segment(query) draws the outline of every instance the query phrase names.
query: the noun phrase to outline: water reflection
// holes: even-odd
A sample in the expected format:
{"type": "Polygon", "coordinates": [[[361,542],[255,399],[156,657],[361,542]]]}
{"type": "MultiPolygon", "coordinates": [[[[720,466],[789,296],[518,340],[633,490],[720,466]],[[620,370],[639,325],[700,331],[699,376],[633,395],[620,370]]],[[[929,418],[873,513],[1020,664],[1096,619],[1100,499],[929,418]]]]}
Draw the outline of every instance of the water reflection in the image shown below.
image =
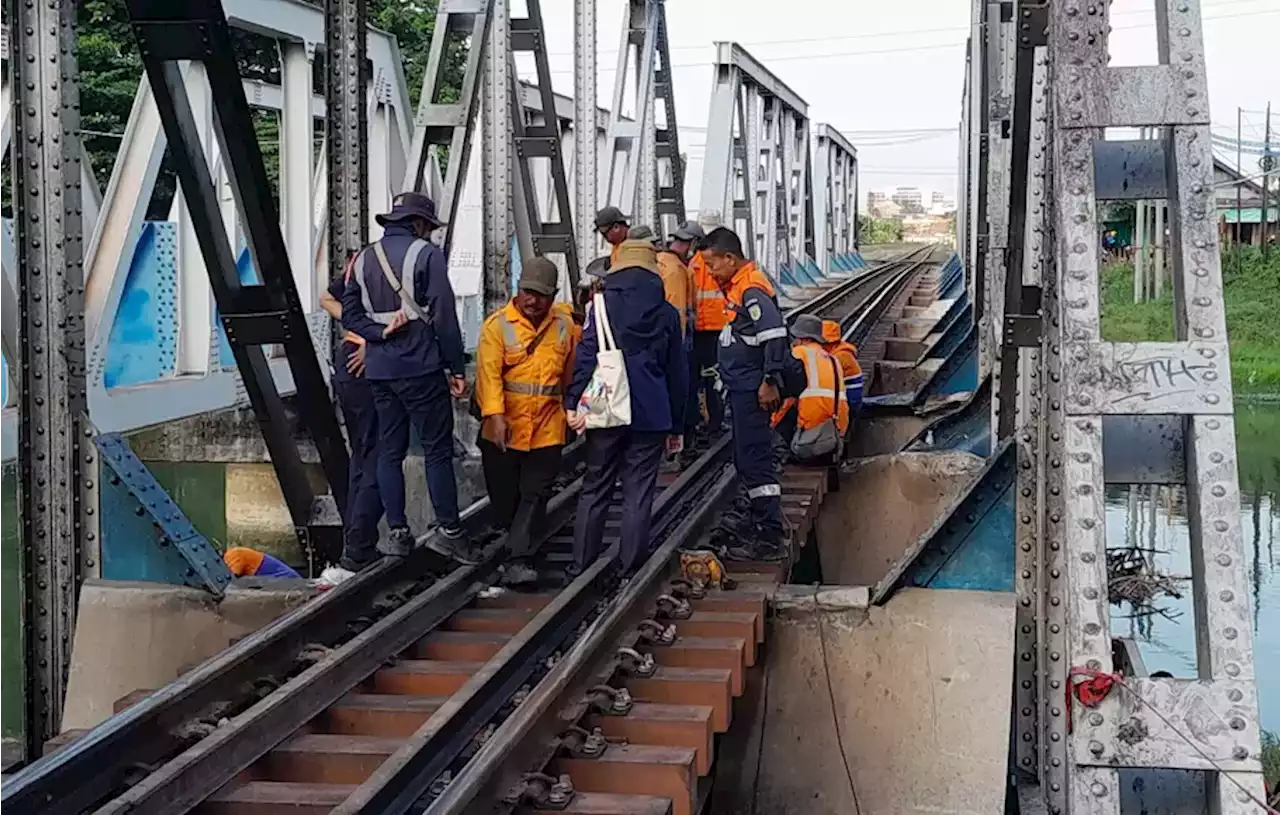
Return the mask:
{"type": "MultiPolygon", "coordinates": [[[[1148,602],[1128,601],[1112,605],[1112,629],[1116,635],[1133,637],[1149,671],[1166,670],[1179,677],[1196,676],[1196,643],[1185,489],[1181,487],[1117,486],[1107,489],[1107,544],[1113,559],[1123,549],[1132,564],[1141,558],[1158,575],[1168,576],[1178,596],[1162,593],[1148,602]]],[[[1280,731],[1280,569],[1276,551],[1277,528],[1280,524],[1280,405],[1239,406],[1237,410],[1237,434],[1241,499],[1240,516],[1253,619],[1254,651],[1263,728],[1280,731]]]]}

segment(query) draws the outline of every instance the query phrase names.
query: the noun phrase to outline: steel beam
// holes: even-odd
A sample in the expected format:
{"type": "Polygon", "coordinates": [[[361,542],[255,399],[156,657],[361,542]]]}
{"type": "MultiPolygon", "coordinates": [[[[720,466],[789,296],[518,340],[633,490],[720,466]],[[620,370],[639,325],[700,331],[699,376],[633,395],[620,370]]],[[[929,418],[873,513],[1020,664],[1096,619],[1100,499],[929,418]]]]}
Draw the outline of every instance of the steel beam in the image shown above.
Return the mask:
{"type": "MultiPolygon", "coordinates": [[[[262,428],[293,522],[315,568],[337,557],[342,538],[323,497],[314,492],[294,442],[292,423],[268,365],[266,348],[278,346],[283,350],[300,396],[297,403],[300,420],[315,442],[338,513],[346,509],[347,451],[330,404],[328,390],[297,292],[261,154],[255,142],[241,137],[253,128],[232,48],[230,29],[219,3],[161,10],[148,0],[129,0],[128,10],[158,111],[219,310],[223,328],[235,356],[243,385],[262,428]],[[216,189],[187,94],[181,63],[187,60],[202,60],[209,80],[217,140],[260,284],[240,281],[232,246],[227,242],[216,189]]],[[[344,199],[331,203],[331,212],[344,215],[331,230],[331,242],[356,235],[365,223],[349,211],[360,203],[344,199]]],[[[341,145],[351,135],[344,130],[340,137],[331,130],[330,141],[337,152],[362,152],[362,143],[341,145]]],[[[360,52],[364,29],[360,24],[349,39],[333,36],[330,42],[360,52]]],[[[344,59],[363,67],[363,58],[335,54],[332,64],[344,59]]],[[[330,177],[335,179],[340,164],[331,153],[330,177]]],[[[342,165],[341,173],[351,182],[352,167],[342,165]]],[[[363,197],[363,180],[355,180],[363,197]]],[[[341,104],[329,104],[333,114],[341,104]]],[[[345,257],[331,249],[331,257],[345,257]]]]}
{"type": "Polygon", "coordinates": [[[596,42],[597,34],[596,0],[574,0],[574,87],[572,124],[574,140],[573,159],[574,189],[574,214],[579,257],[585,262],[597,256],[600,246],[600,238],[594,226],[594,215],[597,209],[598,152],[596,131],[599,123],[596,104],[598,79],[596,42]]]}
{"type": "Polygon", "coordinates": [[[366,0],[326,0],[325,16],[326,70],[326,97],[327,103],[326,134],[329,192],[329,278],[341,273],[347,259],[368,243],[369,206],[366,183],[368,139],[366,97],[369,77],[366,68],[366,0]]]}
{"type": "Polygon", "coordinates": [[[817,210],[814,235],[815,257],[818,267],[825,275],[833,272],[835,259],[857,249],[857,150],[836,128],[826,124],[817,124],[814,130],[813,187],[817,210]]]}
{"type": "Polygon", "coordinates": [[[39,756],[43,742],[59,732],[69,666],[78,592],[82,579],[98,568],[97,455],[92,445],[85,396],[85,337],[82,244],[79,90],[76,58],[75,3],[13,3],[9,64],[14,71],[13,167],[19,326],[19,380],[13,383],[19,394],[19,510],[22,530],[23,628],[26,751],[29,757],[39,756]]]}
{"type": "MultiPolygon", "coordinates": [[[[482,116],[484,189],[483,206],[485,229],[483,248],[483,314],[490,314],[503,305],[510,295],[511,241],[515,233],[512,220],[513,199],[512,195],[513,173],[510,134],[513,126],[510,94],[505,91],[512,81],[509,57],[511,38],[509,0],[494,0],[487,47],[483,54],[483,97],[482,116]]],[[[522,255],[533,248],[522,245],[520,249],[522,255]]]]}
{"type": "Polygon", "coordinates": [[[282,224],[288,256],[304,313],[311,313],[319,307],[319,290],[325,285],[314,265],[311,185],[313,173],[314,123],[312,76],[315,43],[280,42],[279,46],[282,78],[282,109],[280,113],[280,195],[282,224]]]}

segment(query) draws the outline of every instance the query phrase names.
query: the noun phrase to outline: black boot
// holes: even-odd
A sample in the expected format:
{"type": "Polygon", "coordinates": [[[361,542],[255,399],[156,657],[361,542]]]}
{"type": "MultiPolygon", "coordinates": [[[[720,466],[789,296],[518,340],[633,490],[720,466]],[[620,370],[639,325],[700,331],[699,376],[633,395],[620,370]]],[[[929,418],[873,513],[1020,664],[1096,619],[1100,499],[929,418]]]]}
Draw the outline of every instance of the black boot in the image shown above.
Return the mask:
{"type": "Polygon", "coordinates": [[[388,538],[379,540],[376,548],[378,552],[387,557],[407,557],[411,552],[415,544],[414,536],[408,527],[399,527],[391,530],[388,538]]]}

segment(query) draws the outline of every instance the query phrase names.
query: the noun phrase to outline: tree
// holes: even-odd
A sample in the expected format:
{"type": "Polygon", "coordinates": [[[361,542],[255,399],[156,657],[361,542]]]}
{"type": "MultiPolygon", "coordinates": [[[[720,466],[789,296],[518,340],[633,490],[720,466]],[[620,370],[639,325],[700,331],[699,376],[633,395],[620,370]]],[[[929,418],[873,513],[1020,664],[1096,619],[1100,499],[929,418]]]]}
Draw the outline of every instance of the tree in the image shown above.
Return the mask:
{"type": "Polygon", "coordinates": [[[893,219],[884,219],[862,214],[859,218],[860,242],[864,245],[901,242],[903,235],[903,225],[901,221],[893,219]]]}
{"type": "MultiPolygon", "coordinates": [[[[82,137],[95,176],[103,186],[110,177],[143,72],[124,0],[77,0],[82,137]]],[[[412,104],[416,107],[436,17],[437,0],[368,0],[369,23],[394,35],[398,42],[412,104]]],[[[240,30],[233,31],[233,44],[242,76],[277,85],[280,81],[279,51],[272,38],[240,30]]],[[[254,110],[254,126],[274,194],[278,195],[279,171],[279,119],[272,111],[254,110]]],[[[177,180],[165,153],[147,215],[150,219],[167,219],[177,180]]],[[[464,42],[454,41],[448,49],[444,84],[439,101],[456,101],[465,59],[464,42]]],[[[323,55],[318,55],[314,86],[320,93],[324,86],[323,55]]],[[[4,204],[7,213],[10,185],[7,176],[3,185],[4,204]]],[[[324,0],[306,0],[322,7],[324,0]]]]}

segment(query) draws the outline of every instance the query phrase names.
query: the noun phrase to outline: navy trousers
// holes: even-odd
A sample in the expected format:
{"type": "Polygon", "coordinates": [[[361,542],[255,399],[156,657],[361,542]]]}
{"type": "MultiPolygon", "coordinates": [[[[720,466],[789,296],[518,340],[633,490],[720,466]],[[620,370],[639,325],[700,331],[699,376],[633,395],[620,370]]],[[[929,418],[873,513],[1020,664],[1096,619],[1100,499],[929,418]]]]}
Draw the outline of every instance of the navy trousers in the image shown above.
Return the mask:
{"type": "Polygon", "coordinates": [[[378,423],[371,382],[362,378],[334,379],[335,389],[347,429],[351,451],[349,470],[348,503],[344,528],[343,567],[355,570],[377,558],[376,547],[378,535],[377,525],[383,513],[377,470],[378,448],[378,423]]]}
{"type": "Polygon", "coordinates": [[[490,509],[494,527],[507,531],[507,548],[512,557],[526,557],[532,553],[533,545],[545,519],[545,510],[551,489],[559,473],[563,446],[557,445],[524,451],[508,449],[504,452],[491,442],[482,438],[476,443],[481,453],[483,473],[490,502],[490,509]]]}
{"type": "Polygon", "coordinates": [[[649,550],[652,506],[656,491],[657,477],[665,447],[666,431],[644,432],[622,427],[586,431],[586,468],[575,522],[574,549],[575,564],[580,570],[587,568],[602,552],[607,515],[611,505],[614,485],[622,477],[622,507],[619,564],[624,574],[631,574],[641,565],[649,550]]]}
{"type": "Polygon", "coordinates": [[[704,376],[702,372],[714,369],[718,365],[719,343],[719,331],[695,331],[693,338],[692,355],[694,362],[694,377],[691,381],[695,408],[693,415],[695,422],[699,421],[699,414],[696,408],[697,393],[705,393],[708,416],[708,430],[713,433],[718,432],[723,424],[724,414],[724,401],[722,393],[717,391],[714,386],[716,381],[715,376],[704,376]]]}
{"type": "Polygon", "coordinates": [[[770,425],[770,415],[759,406],[757,393],[753,391],[729,391],[729,399],[732,428],[734,465],[750,499],[752,520],[761,539],[767,542],[780,541],[785,528],[781,500],[781,490],[773,454],[773,430],[770,425]]]}
{"type": "Polygon", "coordinates": [[[394,528],[408,527],[405,511],[405,486],[403,467],[410,440],[410,423],[416,430],[424,451],[427,486],[436,520],[442,525],[458,524],[459,518],[457,489],[453,467],[453,415],[451,398],[444,373],[438,373],[402,379],[372,381],[379,430],[377,480],[389,527],[394,528]]]}

